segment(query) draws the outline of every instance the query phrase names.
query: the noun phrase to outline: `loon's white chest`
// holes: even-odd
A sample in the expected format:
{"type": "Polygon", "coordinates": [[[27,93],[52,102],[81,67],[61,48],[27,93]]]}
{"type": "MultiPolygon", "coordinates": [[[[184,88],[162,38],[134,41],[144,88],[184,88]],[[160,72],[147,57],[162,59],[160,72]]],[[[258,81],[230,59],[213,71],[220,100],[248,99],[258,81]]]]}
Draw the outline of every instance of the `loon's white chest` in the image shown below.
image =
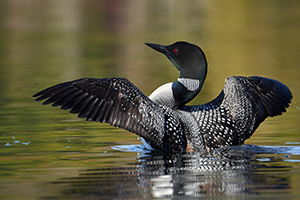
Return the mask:
{"type": "Polygon", "coordinates": [[[165,105],[171,108],[175,108],[174,107],[176,103],[173,95],[172,86],[173,83],[167,83],[159,87],[153,92],[150,94],[149,99],[158,104],[165,105]]]}
{"type": "MultiPolygon", "coordinates": [[[[149,99],[150,99],[154,102],[163,105],[165,105],[171,108],[176,108],[177,105],[178,107],[178,102],[175,100],[172,88],[172,85],[175,83],[167,83],[159,87],[153,92],[150,94],[149,99]]],[[[200,86],[200,81],[196,79],[182,78],[178,78],[178,82],[182,84],[186,89],[187,91],[192,92],[198,90],[200,86]]]]}

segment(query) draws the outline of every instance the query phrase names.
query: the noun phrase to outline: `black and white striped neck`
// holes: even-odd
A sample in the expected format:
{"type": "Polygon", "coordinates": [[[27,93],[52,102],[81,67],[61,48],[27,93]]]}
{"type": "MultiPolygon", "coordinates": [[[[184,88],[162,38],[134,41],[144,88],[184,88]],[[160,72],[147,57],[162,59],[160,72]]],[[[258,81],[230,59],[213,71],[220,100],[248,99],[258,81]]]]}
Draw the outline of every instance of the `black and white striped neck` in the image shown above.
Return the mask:
{"type": "Polygon", "coordinates": [[[179,108],[183,106],[194,98],[200,92],[204,82],[196,79],[184,78],[178,78],[176,82],[170,83],[165,84],[156,89],[149,97],[151,100],[159,104],[165,105],[171,108],[175,109],[179,108]]]}
{"type": "Polygon", "coordinates": [[[177,108],[179,108],[183,106],[197,96],[201,89],[203,85],[203,81],[197,80],[199,79],[182,78],[178,78],[178,80],[173,83],[172,86],[172,90],[174,101],[176,102],[177,106],[177,108]]]}

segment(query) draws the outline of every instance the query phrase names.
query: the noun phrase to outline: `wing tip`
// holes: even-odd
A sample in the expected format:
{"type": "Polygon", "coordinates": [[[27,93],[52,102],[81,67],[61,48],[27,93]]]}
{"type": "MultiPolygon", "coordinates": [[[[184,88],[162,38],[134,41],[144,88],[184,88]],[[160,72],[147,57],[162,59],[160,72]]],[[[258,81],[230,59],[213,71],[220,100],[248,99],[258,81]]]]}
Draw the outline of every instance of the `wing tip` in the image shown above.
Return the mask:
{"type": "Polygon", "coordinates": [[[266,78],[255,76],[247,78],[253,83],[254,83],[256,90],[259,94],[260,100],[263,104],[268,114],[268,116],[273,117],[279,115],[280,115],[285,112],[286,112],[286,110],[290,105],[293,96],[291,91],[286,85],[279,81],[274,79],[266,78]]]}

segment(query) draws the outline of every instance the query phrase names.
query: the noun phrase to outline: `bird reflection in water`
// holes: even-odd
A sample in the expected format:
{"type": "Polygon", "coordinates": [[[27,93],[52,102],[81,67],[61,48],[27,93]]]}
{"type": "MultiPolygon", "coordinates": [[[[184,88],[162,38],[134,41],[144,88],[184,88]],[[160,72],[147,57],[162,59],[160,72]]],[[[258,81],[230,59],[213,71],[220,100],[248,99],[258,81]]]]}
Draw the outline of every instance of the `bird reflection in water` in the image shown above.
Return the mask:
{"type": "Polygon", "coordinates": [[[128,199],[137,198],[141,199],[164,198],[214,196],[249,196],[259,194],[259,191],[269,188],[285,189],[289,188],[289,180],[285,180],[279,175],[264,173],[259,173],[265,170],[285,171],[289,170],[289,167],[281,167],[267,166],[258,163],[252,149],[254,145],[242,145],[244,146],[230,147],[221,149],[211,154],[207,154],[196,152],[185,153],[174,155],[162,155],[156,151],[144,151],[139,157],[137,163],[128,163],[126,167],[112,168],[89,169],[83,172],[77,177],[73,178],[65,178],[54,183],[57,185],[65,184],[69,185],[63,190],[63,195],[72,196],[72,198],[93,197],[97,196],[105,198],[117,198],[128,199]]]}

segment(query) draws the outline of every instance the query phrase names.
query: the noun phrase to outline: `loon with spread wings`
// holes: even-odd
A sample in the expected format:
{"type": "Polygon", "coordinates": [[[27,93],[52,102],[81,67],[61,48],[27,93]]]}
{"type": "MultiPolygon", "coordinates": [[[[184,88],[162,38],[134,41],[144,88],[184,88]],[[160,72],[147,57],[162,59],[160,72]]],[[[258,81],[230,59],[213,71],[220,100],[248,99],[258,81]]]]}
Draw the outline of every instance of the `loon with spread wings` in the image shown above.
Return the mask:
{"type": "Polygon", "coordinates": [[[254,76],[250,77],[234,76],[226,78],[224,87],[219,96],[207,104],[192,106],[185,105],[190,101],[200,92],[207,74],[207,62],[203,51],[196,45],[185,42],[177,42],[171,45],[145,44],[157,51],[162,53],[170,60],[180,73],[179,78],[175,82],[162,85],[158,88],[148,97],[126,78],[84,78],[58,84],[41,91],[33,95],[36,101],[46,100],[42,104],[52,104],[52,106],[59,106],[63,109],[70,109],[70,113],[78,113],[78,117],[84,118],[88,121],[94,121],[109,124],[135,133],[143,138],[152,148],[166,152],[210,151],[222,147],[243,144],[245,140],[251,136],[260,124],[268,117],[279,115],[286,111],[292,98],[292,94],[286,85],[278,81],[272,79],[254,76]]]}

